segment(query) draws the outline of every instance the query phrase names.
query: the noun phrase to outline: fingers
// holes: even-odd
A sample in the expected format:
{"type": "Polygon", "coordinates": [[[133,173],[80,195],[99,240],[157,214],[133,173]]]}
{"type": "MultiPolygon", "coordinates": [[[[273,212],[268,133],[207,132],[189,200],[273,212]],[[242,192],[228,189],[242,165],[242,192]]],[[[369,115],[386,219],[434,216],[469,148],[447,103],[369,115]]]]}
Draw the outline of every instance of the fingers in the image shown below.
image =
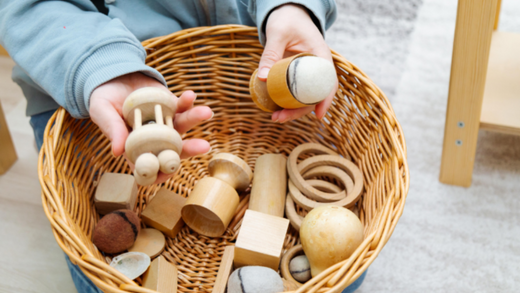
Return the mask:
{"type": "Polygon", "coordinates": [[[190,139],[188,140],[184,140],[183,142],[183,146],[181,156],[180,154],[181,159],[189,158],[189,157],[207,153],[211,150],[210,143],[202,139],[190,139]]]}
{"type": "Polygon", "coordinates": [[[273,113],[272,117],[273,121],[277,122],[282,123],[292,120],[297,119],[313,111],[314,110],[314,106],[309,106],[307,107],[295,109],[284,109],[280,111],[273,113]]]}
{"type": "Polygon", "coordinates": [[[193,91],[189,90],[182,93],[178,100],[176,113],[180,113],[185,112],[193,107],[193,104],[196,98],[196,95],[193,91]]]}
{"type": "Polygon", "coordinates": [[[90,114],[92,120],[110,140],[112,144],[112,152],[114,156],[120,156],[124,151],[125,142],[129,133],[125,123],[123,119],[111,103],[103,99],[96,99],[95,102],[91,99],[90,114]]]}
{"type": "Polygon", "coordinates": [[[260,60],[259,65],[258,78],[263,81],[266,81],[269,71],[274,64],[283,58],[286,46],[286,42],[280,39],[276,36],[269,35],[267,39],[265,47],[260,60]]]}
{"type": "Polygon", "coordinates": [[[174,128],[180,133],[184,133],[188,131],[195,126],[204,121],[211,119],[213,116],[213,112],[209,107],[205,106],[198,106],[176,115],[174,121],[174,128]]]}

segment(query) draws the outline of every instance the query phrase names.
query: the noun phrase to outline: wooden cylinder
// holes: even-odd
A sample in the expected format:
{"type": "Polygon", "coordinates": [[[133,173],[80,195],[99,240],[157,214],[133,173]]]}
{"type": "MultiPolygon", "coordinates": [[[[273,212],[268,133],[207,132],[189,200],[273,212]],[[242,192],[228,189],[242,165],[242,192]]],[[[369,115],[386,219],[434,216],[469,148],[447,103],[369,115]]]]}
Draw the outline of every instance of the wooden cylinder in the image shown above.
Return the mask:
{"type": "Polygon", "coordinates": [[[255,171],[249,204],[249,209],[260,212],[280,217],[284,216],[285,199],[287,192],[287,181],[286,158],[280,154],[264,154],[257,159],[255,165],[255,171]]]}
{"type": "Polygon", "coordinates": [[[205,177],[198,182],[195,186],[187,200],[181,212],[183,220],[188,226],[199,234],[211,237],[222,236],[234,215],[239,203],[239,196],[235,189],[225,182],[213,177],[205,177]]]}

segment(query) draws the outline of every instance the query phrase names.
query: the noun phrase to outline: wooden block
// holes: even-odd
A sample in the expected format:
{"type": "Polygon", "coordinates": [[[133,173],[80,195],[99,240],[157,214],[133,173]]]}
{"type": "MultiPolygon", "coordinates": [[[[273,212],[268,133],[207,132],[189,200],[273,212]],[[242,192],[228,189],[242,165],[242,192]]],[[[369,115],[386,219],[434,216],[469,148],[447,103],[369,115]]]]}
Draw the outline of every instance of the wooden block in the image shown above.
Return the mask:
{"type": "Polygon", "coordinates": [[[128,249],[129,252],[141,252],[147,254],[150,258],[154,258],[158,255],[164,250],[166,243],[164,234],[157,230],[152,228],[148,228],[144,229],[141,229],[137,238],[133,246],[128,249]]]}
{"type": "Polygon", "coordinates": [[[233,263],[235,247],[233,246],[226,246],[222,258],[215,283],[212,293],[225,293],[228,280],[233,268],[233,263]]]}
{"type": "Polygon", "coordinates": [[[289,224],[289,220],[255,211],[247,210],[244,216],[243,220],[235,246],[235,254],[234,261],[235,269],[244,266],[255,265],[269,267],[277,272],[279,265],[285,239],[289,224]]]}
{"type": "Polygon", "coordinates": [[[2,108],[0,103],[0,174],[3,174],[14,164],[17,159],[17,155],[15,149],[7,124],[2,108]]]}
{"type": "Polygon", "coordinates": [[[165,188],[161,188],[142,213],[141,216],[141,220],[147,225],[161,231],[166,235],[172,238],[175,238],[177,234],[184,225],[184,222],[181,217],[181,210],[187,199],[165,188]]]}
{"type": "Polygon", "coordinates": [[[154,260],[145,274],[143,278],[143,287],[162,293],[177,293],[177,283],[178,271],[175,265],[168,262],[163,256],[160,256],[154,260]]]}
{"type": "Polygon", "coordinates": [[[119,209],[124,209],[133,210],[136,203],[138,191],[137,184],[134,177],[128,174],[112,173],[104,173],[101,178],[96,190],[94,202],[98,213],[104,215],[119,209]]]}

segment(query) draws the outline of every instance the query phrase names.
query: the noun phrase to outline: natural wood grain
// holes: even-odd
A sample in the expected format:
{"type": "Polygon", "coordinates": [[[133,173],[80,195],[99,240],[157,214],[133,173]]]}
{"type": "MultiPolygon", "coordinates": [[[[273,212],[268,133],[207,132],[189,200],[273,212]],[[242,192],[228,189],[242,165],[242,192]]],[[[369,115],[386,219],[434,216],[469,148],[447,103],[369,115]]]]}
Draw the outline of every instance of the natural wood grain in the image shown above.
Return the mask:
{"type": "Polygon", "coordinates": [[[130,252],[141,252],[146,254],[152,259],[158,255],[164,250],[166,243],[165,236],[158,230],[151,228],[147,228],[145,229],[141,229],[138,236],[135,241],[132,247],[127,250],[130,252]]]}
{"type": "Polygon", "coordinates": [[[175,265],[167,261],[162,255],[153,260],[148,270],[144,275],[143,280],[143,287],[156,291],[160,293],[177,293],[177,281],[178,271],[175,265]]]}
{"type": "Polygon", "coordinates": [[[497,30],[499,23],[501,8],[501,6],[502,0],[498,0],[498,4],[495,16],[494,29],[495,30],[497,30]]]}
{"type": "Polygon", "coordinates": [[[133,176],[128,174],[112,173],[107,172],[103,174],[97,186],[94,201],[98,213],[104,215],[116,210],[125,209],[134,210],[137,198],[138,190],[136,181],[133,176]]]}
{"type": "Polygon", "coordinates": [[[185,225],[181,217],[181,210],[187,199],[165,188],[161,188],[157,193],[141,214],[142,221],[147,225],[161,231],[166,235],[174,239],[180,229],[185,225]]]}
{"type": "Polygon", "coordinates": [[[233,246],[226,246],[220,264],[216,280],[213,289],[212,293],[225,293],[228,280],[230,275],[233,268],[233,263],[235,247],[233,246]]]}
{"type": "Polygon", "coordinates": [[[476,149],[486,74],[492,33],[497,4],[497,0],[459,0],[453,50],[451,73],[441,165],[440,181],[444,183],[470,187],[476,149]]]}
{"type": "Polygon", "coordinates": [[[520,135],[520,54],[520,33],[497,32],[493,32],[484,95],[480,120],[480,128],[488,130],[517,135],[520,135]]]}
{"type": "Polygon", "coordinates": [[[7,122],[5,118],[1,103],[0,104],[0,175],[5,173],[15,163],[18,158],[16,152],[8,127],[7,122]]]}
{"type": "Polygon", "coordinates": [[[285,252],[281,260],[280,265],[280,271],[283,278],[287,280],[295,283],[296,285],[301,286],[302,284],[296,280],[295,280],[290,271],[289,264],[290,266],[290,261],[295,257],[299,255],[303,255],[304,254],[302,245],[300,244],[291,248],[285,252]]]}
{"type": "Polygon", "coordinates": [[[234,263],[235,269],[244,266],[256,265],[270,267],[277,272],[280,260],[285,239],[289,224],[289,220],[282,218],[250,210],[246,210],[235,246],[235,252],[234,263]]]}
{"type": "Polygon", "coordinates": [[[249,205],[249,209],[252,210],[280,217],[283,217],[284,213],[285,198],[287,191],[287,181],[286,158],[280,154],[264,154],[257,159],[255,165],[255,173],[253,181],[249,205]]]}

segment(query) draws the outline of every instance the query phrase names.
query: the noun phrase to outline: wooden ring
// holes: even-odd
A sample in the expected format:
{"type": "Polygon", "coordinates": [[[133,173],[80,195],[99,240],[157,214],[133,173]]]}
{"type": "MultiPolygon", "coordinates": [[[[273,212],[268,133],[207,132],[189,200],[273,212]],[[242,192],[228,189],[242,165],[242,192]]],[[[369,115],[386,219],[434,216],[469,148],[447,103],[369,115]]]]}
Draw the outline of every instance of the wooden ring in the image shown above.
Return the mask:
{"type": "MultiPolygon", "coordinates": [[[[342,183],[345,188],[347,192],[353,190],[354,186],[353,180],[351,178],[347,173],[340,169],[335,167],[329,166],[320,166],[310,169],[301,176],[305,179],[307,179],[318,176],[327,176],[338,180],[342,183]]],[[[322,190],[316,189],[320,192],[315,193],[311,192],[308,196],[310,198],[320,202],[330,202],[340,200],[346,197],[346,192],[338,188],[340,190],[330,191],[333,193],[323,192],[322,190]]],[[[311,184],[310,184],[313,188],[317,188],[311,184]]],[[[308,184],[310,180],[306,180],[308,184]]],[[[297,166],[300,168],[300,165],[297,166]]]]}
{"type": "MultiPolygon", "coordinates": [[[[286,203],[285,208],[286,216],[290,221],[291,225],[295,230],[299,231],[304,217],[299,215],[296,211],[292,197],[288,194],[286,197],[286,203]]],[[[324,190],[332,192],[338,192],[342,190],[339,187],[332,183],[321,180],[311,179],[306,181],[314,187],[325,189],[324,190]]]]}
{"type": "Polygon", "coordinates": [[[301,283],[295,280],[290,272],[289,264],[292,259],[296,256],[300,255],[304,255],[302,244],[291,247],[283,256],[280,265],[280,270],[283,278],[293,281],[300,285],[302,285],[301,283]]]}
{"type": "Polygon", "coordinates": [[[306,197],[301,193],[311,188],[318,190],[310,186],[307,182],[303,181],[303,178],[296,183],[292,179],[288,181],[289,193],[295,202],[305,209],[310,210],[319,206],[330,205],[335,205],[349,208],[355,204],[363,192],[363,175],[357,166],[353,163],[344,158],[338,156],[324,155],[321,155],[312,157],[305,160],[300,164],[303,170],[311,168],[325,164],[341,168],[343,170],[354,180],[354,188],[348,192],[345,198],[334,202],[322,203],[318,202],[306,197]]]}

